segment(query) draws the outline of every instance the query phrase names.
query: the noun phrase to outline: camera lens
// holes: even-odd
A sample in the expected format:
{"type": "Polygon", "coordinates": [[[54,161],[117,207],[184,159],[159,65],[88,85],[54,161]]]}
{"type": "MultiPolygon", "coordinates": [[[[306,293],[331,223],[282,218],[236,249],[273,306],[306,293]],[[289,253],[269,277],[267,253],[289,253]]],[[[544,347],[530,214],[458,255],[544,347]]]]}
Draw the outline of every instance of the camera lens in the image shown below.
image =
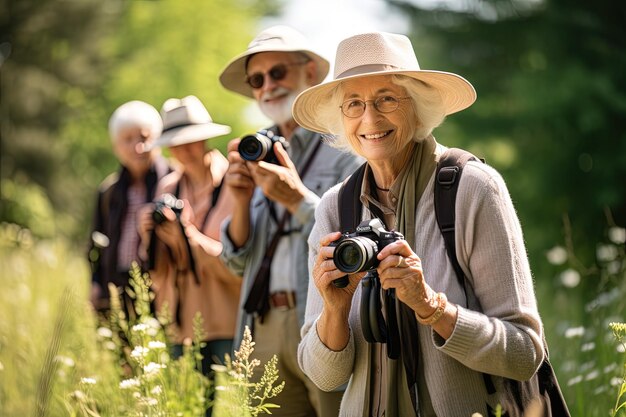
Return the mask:
{"type": "Polygon", "coordinates": [[[363,271],[369,269],[376,264],[377,246],[376,242],[366,237],[358,236],[359,237],[350,238],[343,240],[335,249],[333,259],[336,266],[341,272],[352,273],[363,271]]]}
{"type": "Polygon", "coordinates": [[[258,161],[263,160],[268,152],[268,149],[271,149],[272,143],[270,139],[264,136],[248,135],[241,139],[238,150],[242,158],[249,161],[258,161]]]}

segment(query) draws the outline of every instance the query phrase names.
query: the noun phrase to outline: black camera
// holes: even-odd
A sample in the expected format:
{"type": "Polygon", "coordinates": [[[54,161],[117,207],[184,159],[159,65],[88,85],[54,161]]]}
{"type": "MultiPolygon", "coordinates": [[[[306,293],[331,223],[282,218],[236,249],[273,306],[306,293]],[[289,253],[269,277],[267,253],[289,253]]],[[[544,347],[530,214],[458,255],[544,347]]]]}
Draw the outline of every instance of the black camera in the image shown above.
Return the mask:
{"type": "Polygon", "coordinates": [[[167,219],[162,210],[167,207],[171,209],[175,213],[178,218],[182,212],[184,206],[184,202],[173,195],[168,193],[164,193],[155,203],[155,208],[152,214],[152,218],[157,225],[162,223],[167,220],[167,219]]]}
{"type": "Polygon", "coordinates": [[[280,142],[285,149],[288,147],[288,143],[285,138],[270,131],[262,130],[252,135],[247,135],[242,138],[239,144],[238,149],[239,153],[244,160],[251,161],[264,161],[275,164],[279,164],[279,163],[273,150],[273,143],[280,142]]]}
{"type": "MultiPolygon", "coordinates": [[[[380,251],[389,244],[399,240],[404,239],[403,235],[394,231],[386,231],[380,219],[376,219],[368,220],[361,222],[357,227],[354,233],[347,234],[342,235],[338,240],[332,242],[330,246],[335,246],[333,257],[333,261],[338,270],[347,273],[353,273],[375,269],[378,265],[378,261],[377,256],[380,251]]],[[[334,285],[340,288],[347,286],[348,282],[347,276],[332,281],[334,285]]]]}

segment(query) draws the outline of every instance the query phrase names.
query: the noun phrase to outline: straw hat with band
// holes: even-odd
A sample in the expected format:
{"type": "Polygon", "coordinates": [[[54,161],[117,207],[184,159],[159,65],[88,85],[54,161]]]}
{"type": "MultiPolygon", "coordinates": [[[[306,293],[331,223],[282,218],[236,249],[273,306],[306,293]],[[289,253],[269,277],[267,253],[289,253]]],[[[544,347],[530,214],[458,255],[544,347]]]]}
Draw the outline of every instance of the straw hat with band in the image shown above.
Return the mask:
{"type": "Polygon", "coordinates": [[[328,61],[311,50],[309,43],[301,33],[290,27],[281,25],[271,27],[261,32],[250,42],[246,51],[232,59],[223,70],[219,78],[222,85],[229,90],[243,95],[247,97],[254,98],[251,87],[246,81],[248,60],[255,54],[263,52],[301,52],[315,62],[317,67],[317,77],[316,84],[322,82],[328,73],[330,65],[328,61]]]}
{"type": "Polygon", "coordinates": [[[310,88],[301,93],[296,99],[293,106],[293,112],[294,118],[299,125],[307,129],[322,133],[329,133],[326,127],[317,123],[316,116],[322,107],[335,104],[328,101],[329,95],[340,83],[348,80],[381,75],[403,75],[420,81],[437,90],[441,96],[446,115],[460,111],[470,106],[476,100],[476,93],[473,87],[469,82],[459,75],[447,72],[420,69],[416,56],[409,39],[403,35],[380,32],[355,35],[344,40],[337,47],[333,80],[310,88]]]}
{"type": "Polygon", "coordinates": [[[231,132],[231,128],[225,125],[213,123],[212,119],[205,107],[197,97],[191,95],[181,99],[173,98],[166,100],[161,109],[161,114],[163,121],[163,131],[160,137],[154,142],[146,148],[146,151],[158,147],[170,147],[199,141],[227,134],[231,132]]]}

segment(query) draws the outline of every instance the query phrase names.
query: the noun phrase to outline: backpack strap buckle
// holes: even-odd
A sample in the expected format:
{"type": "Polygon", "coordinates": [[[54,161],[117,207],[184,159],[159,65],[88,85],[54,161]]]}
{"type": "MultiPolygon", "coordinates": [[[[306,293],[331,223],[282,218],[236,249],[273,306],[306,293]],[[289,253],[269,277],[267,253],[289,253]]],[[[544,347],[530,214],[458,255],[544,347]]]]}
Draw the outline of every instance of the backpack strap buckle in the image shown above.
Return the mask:
{"type": "Polygon", "coordinates": [[[437,180],[440,185],[450,187],[456,182],[460,169],[458,166],[449,166],[447,167],[442,167],[439,171],[437,176],[437,180]]]}

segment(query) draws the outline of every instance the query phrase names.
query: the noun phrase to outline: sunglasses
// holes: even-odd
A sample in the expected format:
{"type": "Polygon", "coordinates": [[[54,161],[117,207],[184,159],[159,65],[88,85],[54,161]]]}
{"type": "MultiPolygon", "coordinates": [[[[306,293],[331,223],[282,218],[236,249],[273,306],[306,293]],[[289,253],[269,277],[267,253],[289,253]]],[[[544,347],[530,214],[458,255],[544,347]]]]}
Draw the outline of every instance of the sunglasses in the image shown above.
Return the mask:
{"type": "Polygon", "coordinates": [[[257,89],[261,88],[264,84],[265,78],[265,74],[268,74],[273,81],[279,81],[284,79],[287,75],[289,66],[296,66],[303,65],[307,62],[299,62],[295,63],[283,64],[285,63],[278,64],[272,67],[267,73],[257,72],[247,76],[246,81],[253,89],[257,89]]]}

